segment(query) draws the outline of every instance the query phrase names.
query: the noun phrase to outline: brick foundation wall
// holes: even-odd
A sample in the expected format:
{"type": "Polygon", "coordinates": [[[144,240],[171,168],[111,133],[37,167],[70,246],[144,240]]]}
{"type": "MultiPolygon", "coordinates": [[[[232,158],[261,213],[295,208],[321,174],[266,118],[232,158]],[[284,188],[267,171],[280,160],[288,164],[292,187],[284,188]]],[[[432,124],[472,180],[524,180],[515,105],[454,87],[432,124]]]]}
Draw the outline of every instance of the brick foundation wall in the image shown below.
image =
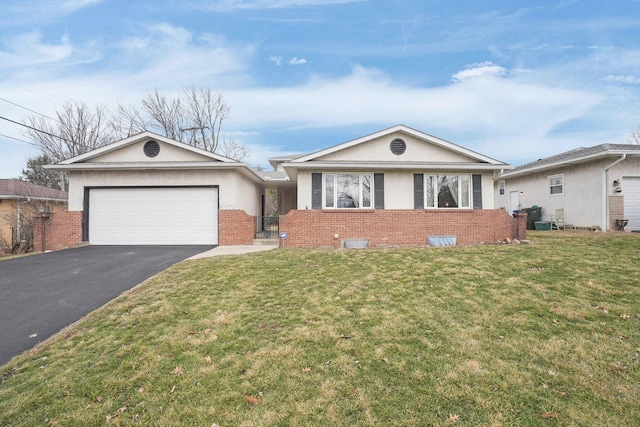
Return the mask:
{"type": "Polygon", "coordinates": [[[255,236],[255,217],[249,215],[243,210],[219,210],[219,246],[240,245],[251,245],[255,236]]]}
{"type": "Polygon", "coordinates": [[[280,230],[289,234],[284,245],[290,247],[341,247],[341,241],[345,239],[370,239],[370,247],[396,246],[426,246],[427,236],[451,235],[456,236],[458,244],[489,243],[511,239],[526,239],[526,213],[512,218],[503,210],[438,210],[292,210],[288,214],[280,216],[280,230]],[[333,238],[336,233],[339,238],[333,238]]]}
{"type": "Polygon", "coordinates": [[[33,233],[34,247],[34,251],[58,250],[76,246],[82,242],[82,211],[60,211],[49,216],[48,218],[39,216],[34,219],[33,233]]]}

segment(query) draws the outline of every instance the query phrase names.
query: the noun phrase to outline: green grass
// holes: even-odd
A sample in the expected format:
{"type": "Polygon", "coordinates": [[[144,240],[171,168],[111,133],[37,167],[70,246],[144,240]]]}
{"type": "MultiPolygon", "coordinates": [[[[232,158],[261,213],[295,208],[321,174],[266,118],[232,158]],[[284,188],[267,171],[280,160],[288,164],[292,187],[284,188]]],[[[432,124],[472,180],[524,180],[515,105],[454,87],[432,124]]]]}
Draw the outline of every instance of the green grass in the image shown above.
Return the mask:
{"type": "Polygon", "coordinates": [[[151,279],[36,348],[0,367],[0,426],[61,425],[244,426],[497,425],[569,425],[616,426],[640,424],[640,235],[625,233],[530,232],[531,245],[497,245],[438,248],[332,251],[289,249],[184,262],[151,279]]]}

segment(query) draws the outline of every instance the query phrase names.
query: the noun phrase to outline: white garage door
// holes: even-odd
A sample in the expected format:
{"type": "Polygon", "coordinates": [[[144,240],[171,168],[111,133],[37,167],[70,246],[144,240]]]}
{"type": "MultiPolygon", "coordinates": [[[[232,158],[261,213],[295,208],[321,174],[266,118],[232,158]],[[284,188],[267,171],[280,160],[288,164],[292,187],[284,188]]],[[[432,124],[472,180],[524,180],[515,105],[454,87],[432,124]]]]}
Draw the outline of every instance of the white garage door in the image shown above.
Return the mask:
{"type": "Polygon", "coordinates": [[[107,188],[91,189],[89,197],[89,242],[93,245],[175,245],[186,244],[190,245],[205,244],[218,244],[218,188],[174,187],[176,188],[107,188]]]}
{"type": "Polygon", "coordinates": [[[627,227],[628,229],[635,230],[640,230],[640,177],[623,177],[622,187],[624,198],[624,211],[625,219],[629,220],[627,227]]]}

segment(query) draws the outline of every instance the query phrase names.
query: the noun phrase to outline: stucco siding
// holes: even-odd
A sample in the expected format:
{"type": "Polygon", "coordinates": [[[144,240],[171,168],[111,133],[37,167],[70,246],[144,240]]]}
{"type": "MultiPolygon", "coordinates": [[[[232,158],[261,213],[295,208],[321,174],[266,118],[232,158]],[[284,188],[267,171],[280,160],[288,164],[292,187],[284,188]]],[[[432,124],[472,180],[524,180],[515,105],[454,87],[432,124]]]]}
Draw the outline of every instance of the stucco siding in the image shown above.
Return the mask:
{"type": "MultiPolygon", "coordinates": [[[[621,193],[616,193],[613,183],[614,180],[618,180],[622,183],[622,178],[627,177],[640,177],[640,157],[630,156],[624,161],[616,165],[610,169],[608,178],[607,189],[609,195],[619,194],[621,193]]],[[[622,186],[622,195],[624,195],[624,186],[622,186]]]]}
{"type": "Polygon", "coordinates": [[[370,161],[402,162],[419,160],[427,162],[475,162],[475,160],[445,148],[440,147],[429,142],[401,133],[384,136],[369,141],[365,144],[361,144],[351,147],[320,157],[314,160],[321,161],[363,161],[363,159],[370,161]],[[397,156],[390,151],[390,142],[396,138],[400,138],[404,140],[406,144],[406,152],[397,156]]]}
{"type": "Polygon", "coordinates": [[[159,153],[154,157],[147,157],[144,153],[143,148],[145,143],[151,139],[145,140],[96,157],[90,160],[94,163],[143,162],[188,162],[207,161],[211,163],[212,159],[176,146],[171,145],[163,142],[158,141],[160,148],[159,153]]]}
{"type": "Polygon", "coordinates": [[[141,186],[182,186],[215,185],[219,186],[219,201],[221,208],[230,209],[242,209],[251,215],[259,214],[259,190],[245,178],[238,180],[235,171],[231,170],[219,171],[206,170],[202,171],[192,170],[150,170],[146,171],[70,171],[69,206],[69,211],[83,211],[84,187],[141,186]]]}
{"type": "MultiPolygon", "coordinates": [[[[234,173],[235,177],[235,189],[227,189],[225,185],[225,190],[232,192],[235,199],[234,209],[244,210],[248,215],[261,216],[262,214],[262,199],[261,201],[262,190],[245,176],[239,173],[234,173]]],[[[222,186],[220,192],[222,194],[222,186]]],[[[223,205],[221,204],[221,210],[223,205]]]]}
{"type": "Polygon", "coordinates": [[[299,171],[297,178],[297,209],[301,210],[308,209],[312,209],[311,196],[312,198],[311,190],[312,186],[311,183],[311,179],[312,171],[299,171]]]}

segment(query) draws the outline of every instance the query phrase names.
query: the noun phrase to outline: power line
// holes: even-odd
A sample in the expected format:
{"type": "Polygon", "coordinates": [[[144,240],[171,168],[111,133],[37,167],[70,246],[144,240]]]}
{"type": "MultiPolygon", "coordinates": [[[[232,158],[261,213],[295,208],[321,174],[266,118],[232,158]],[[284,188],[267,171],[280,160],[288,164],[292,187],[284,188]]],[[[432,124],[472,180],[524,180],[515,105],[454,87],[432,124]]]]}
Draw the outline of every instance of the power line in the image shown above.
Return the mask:
{"type": "Polygon", "coordinates": [[[8,100],[4,98],[0,97],[0,100],[4,101],[8,103],[23,109],[41,116],[57,122],[62,124],[59,120],[38,112],[29,108],[23,106],[14,102],[8,100]]]}
{"type": "Polygon", "coordinates": [[[36,143],[24,140],[7,135],[0,133],[0,136],[3,137],[17,141],[32,145],[38,147],[39,147],[36,143]]]}
{"type": "Polygon", "coordinates": [[[52,137],[57,138],[62,140],[73,144],[74,142],[61,137],[42,130],[36,128],[16,121],[7,118],[0,115],[0,119],[6,120],[7,121],[18,125],[47,135],[52,137]]]}

